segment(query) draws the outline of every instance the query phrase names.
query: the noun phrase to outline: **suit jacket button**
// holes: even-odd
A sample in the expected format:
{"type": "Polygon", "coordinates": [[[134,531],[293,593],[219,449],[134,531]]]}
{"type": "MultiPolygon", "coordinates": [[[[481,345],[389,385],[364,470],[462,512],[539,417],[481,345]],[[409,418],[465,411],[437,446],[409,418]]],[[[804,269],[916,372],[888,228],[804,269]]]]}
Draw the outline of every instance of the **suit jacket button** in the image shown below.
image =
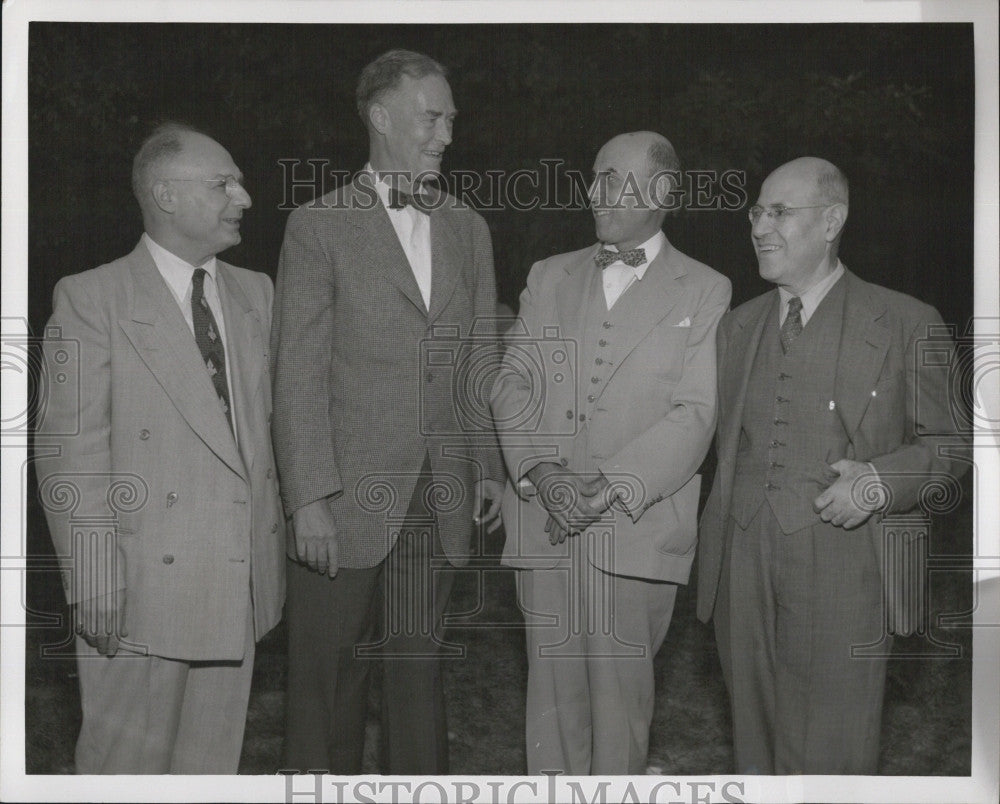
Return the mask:
{"type": "Polygon", "coordinates": [[[171,491],[166,496],[166,501],[167,507],[172,506],[176,502],[178,498],[178,493],[171,491]]]}
{"type": "Polygon", "coordinates": [[[572,410],[568,410],[567,409],[566,414],[567,419],[572,419],[573,417],[573,412],[572,410]]]}
{"type": "Polygon", "coordinates": [[[266,477],[269,479],[273,478],[273,470],[272,468],[268,468],[266,472],[266,477]]]}
{"type": "Polygon", "coordinates": [[[591,403],[595,401],[595,397],[593,394],[589,394],[587,398],[588,402],[592,402],[591,403]]]}
{"type": "Polygon", "coordinates": [[[429,384],[433,382],[433,372],[429,371],[428,371],[426,375],[426,380],[429,384]]]}
{"type": "Polygon", "coordinates": [[[164,564],[169,565],[174,562],[174,556],[170,554],[167,554],[163,556],[162,560],[164,564]]]}
{"type": "Polygon", "coordinates": [[[139,436],[141,440],[148,440],[150,436],[150,431],[147,429],[141,429],[139,436]]]}
{"type": "Polygon", "coordinates": [[[607,346],[607,342],[608,343],[605,339],[601,339],[599,342],[599,346],[603,347],[607,346]]]}
{"type": "Polygon", "coordinates": [[[563,458],[561,459],[560,460],[560,464],[565,468],[568,464],[568,460],[564,458],[563,458]]]}
{"type": "Polygon", "coordinates": [[[278,531],[278,527],[279,527],[277,523],[274,523],[271,529],[271,533],[275,533],[278,531]]]}
{"type": "Polygon", "coordinates": [[[579,421],[583,422],[586,421],[586,416],[584,413],[580,413],[578,419],[579,417],[579,421]]]}

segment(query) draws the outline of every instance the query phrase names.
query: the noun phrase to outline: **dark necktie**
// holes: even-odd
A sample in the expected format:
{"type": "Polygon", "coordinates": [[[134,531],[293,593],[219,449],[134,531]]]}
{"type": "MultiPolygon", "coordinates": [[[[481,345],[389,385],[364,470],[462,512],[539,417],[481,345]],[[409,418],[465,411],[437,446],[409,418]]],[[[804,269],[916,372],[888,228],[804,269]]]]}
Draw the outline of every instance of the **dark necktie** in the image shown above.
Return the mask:
{"type": "Polygon", "coordinates": [[[786,354],[792,343],[801,333],[803,329],[801,317],[802,301],[798,296],[792,296],[788,302],[788,311],[784,323],[781,328],[780,340],[783,351],[786,354]]]}
{"type": "Polygon", "coordinates": [[[645,252],[643,248],[635,248],[621,252],[603,249],[595,255],[594,259],[597,264],[602,270],[619,260],[631,267],[636,267],[646,262],[645,252]]]}
{"type": "Polygon", "coordinates": [[[196,268],[192,278],[192,316],[195,339],[218,397],[231,429],[232,425],[231,410],[226,372],[226,363],[224,345],[214,317],[204,294],[204,283],[206,272],[204,268],[196,268]]]}
{"type": "Polygon", "coordinates": [[[426,215],[430,215],[431,210],[425,197],[421,194],[411,194],[400,191],[395,188],[390,188],[389,193],[389,209],[398,210],[410,206],[426,215]]]}

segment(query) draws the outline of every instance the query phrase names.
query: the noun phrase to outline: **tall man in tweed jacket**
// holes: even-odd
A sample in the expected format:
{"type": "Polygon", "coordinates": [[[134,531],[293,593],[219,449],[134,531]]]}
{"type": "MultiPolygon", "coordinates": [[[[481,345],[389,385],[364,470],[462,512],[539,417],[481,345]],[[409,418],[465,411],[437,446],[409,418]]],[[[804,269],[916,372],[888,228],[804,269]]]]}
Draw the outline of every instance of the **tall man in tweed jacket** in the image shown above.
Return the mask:
{"type": "Polygon", "coordinates": [[[487,411],[474,412],[465,388],[455,383],[465,360],[475,359],[486,372],[497,357],[493,330],[495,286],[490,235],[484,220],[428,181],[438,173],[456,112],[443,67],[424,55],[392,50],[365,67],[358,84],[358,110],[369,132],[370,162],[353,182],[294,211],[289,219],[279,265],[274,336],[275,380],[274,440],[286,513],[294,519],[294,543],[289,550],[289,676],[285,765],[352,775],[361,772],[369,667],[380,658],[384,671],[381,742],[383,772],[409,775],[447,773],[448,748],[439,653],[441,620],[454,574],[446,569],[467,562],[474,521],[485,499],[494,500],[480,520],[489,524],[498,518],[503,468],[487,411]]]}
{"type": "Polygon", "coordinates": [[[157,129],[141,147],[134,161],[133,184],[146,231],[132,253],[107,265],[63,278],[57,286],[44,350],[50,377],[78,377],[78,381],[51,383],[36,442],[39,454],[56,453],[37,462],[41,496],[56,551],[69,562],[64,578],[68,599],[74,604],[83,720],[75,754],[77,773],[237,773],[251,682],[255,643],[279,621],[284,600],[284,530],[269,431],[271,401],[268,346],[273,283],[265,274],[230,266],[214,256],[240,241],[240,219],[251,202],[232,157],[219,143],[187,127],[170,124],[157,129]]]}
{"type": "MultiPolygon", "coordinates": [[[[778,168],[764,181],[756,204],[750,209],[751,233],[761,276],[778,288],[739,306],[724,318],[718,334],[720,411],[717,437],[718,471],[701,523],[698,586],[698,616],[714,623],[723,672],[731,696],[736,772],[767,774],[874,774],[877,766],[886,659],[852,655],[852,647],[878,643],[883,636],[882,516],[915,508],[922,485],[938,473],[959,474],[964,467],[939,448],[955,441],[942,372],[919,373],[917,349],[941,318],[934,309],[910,297],[861,280],[838,261],[839,243],[848,212],[848,181],[834,165],[817,158],[799,158],[778,168]]],[[[893,605],[906,591],[890,585],[884,596],[893,605]]]]}
{"type": "Polygon", "coordinates": [[[701,465],[711,441],[716,409],[715,330],[731,299],[727,278],[677,250],[661,231],[679,164],[670,142],[651,131],[613,137],[596,156],[591,198],[599,244],[537,262],[531,269],[492,404],[510,478],[504,499],[505,564],[516,567],[519,601],[525,616],[529,667],[526,712],[527,766],[531,775],[553,770],[574,775],[645,774],[654,696],[653,659],[669,628],[678,585],[686,583],[694,557],[701,465]],[[544,365],[545,374],[535,375],[532,365],[544,365]]]}

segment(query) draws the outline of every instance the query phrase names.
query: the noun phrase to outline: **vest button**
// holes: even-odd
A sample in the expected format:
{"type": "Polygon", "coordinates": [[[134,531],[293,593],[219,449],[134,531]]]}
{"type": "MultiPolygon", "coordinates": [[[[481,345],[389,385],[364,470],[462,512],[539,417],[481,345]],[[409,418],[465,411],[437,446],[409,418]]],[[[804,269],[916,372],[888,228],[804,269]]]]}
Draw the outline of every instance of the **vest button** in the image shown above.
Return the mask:
{"type": "Polygon", "coordinates": [[[599,340],[599,346],[603,347],[607,346],[608,342],[604,339],[599,340]]]}
{"type": "Polygon", "coordinates": [[[166,503],[167,507],[172,506],[178,499],[178,493],[171,491],[166,496],[166,503]]]}
{"type": "Polygon", "coordinates": [[[612,325],[609,321],[604,321],[602,325],[605,329],[609,329],[613,326],[612,325]]]}
{"type": "Polygon", "coordinates": [[[595,359],[595,364],[598,365],[602,365],[604,361],[603,360],[603,359],[598,357],[598,358],[595,359]]]}
{"type": "Polygon", "coordinates": [[[572,410],[568,410],[567,409],[566,414],[567,419],[572,419],[573,417],[573,412],[572,410]]]}
{"type": "Polygon", "coordinates": [[[586,421],[586,415],[582,413],[578,416],[579,421],[582,422],[586,421]]]}
{"type": "Polygon", "coordinates": [[[148,440],[150,437],[150,431],[147,429],[141,429],[139,436],[141,440],[148,440]]]}
{"type": "Polygon", "coordinates": [[[566,458],[562,458],[559,462],[564,468],[568,465],[568,461],[566,458]]]}
{"type": "Polygon", "coordinates": [[[175,559],[173,555],[167,554],[162,557],[163,564],[169,565],[173,563],[175,559]]]}
{"type": "Polygon", "coordinates": [[[588,402],[589,402],[593,403],[596,398],[593,394],[589,394],[587,398],[588,402]]]}
{"type": "Polygon", "coordinates": [[[596,377],[592,377],[591,382],[594,384],[596,384],[600,382],[600,378],[596,377]]]}
{"type": "Polygon", "coordinates": [[[765,484],[765,486],[766,490],[771,491],[781,490],[780,489],[780,487],[769,482],[765,484]]]}

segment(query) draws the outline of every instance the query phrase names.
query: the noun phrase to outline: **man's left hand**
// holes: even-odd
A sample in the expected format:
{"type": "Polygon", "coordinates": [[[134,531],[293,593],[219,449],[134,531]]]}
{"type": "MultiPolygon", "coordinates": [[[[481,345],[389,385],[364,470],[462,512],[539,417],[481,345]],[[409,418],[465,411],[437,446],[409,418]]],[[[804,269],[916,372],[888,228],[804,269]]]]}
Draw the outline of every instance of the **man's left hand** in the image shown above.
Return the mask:
{"type": "Polygon", "coordinates": [[[483,479],[476,482],[475,489],[476,510],[480,513],[473,518],[475,523],[485,525],[488,533],[492,533],[501,526],[501,503],[504,490],[504,485],[498,481],[490,479],[483,479]]]}
{"type": "Polygon", "coordinates": [[[845,529],[853,529],[864,523],[876,508],[866,506],[866,500],[880,495],[867,495],[862,492],[862,484],[856,484],[857,479],[863,475],[870,475],[873,483],[878,476],[867,463],[842,459],[830,465],[831,470],[838,475],[831,485],[814,500],[814,507],[823,521],[845,529]]]}

